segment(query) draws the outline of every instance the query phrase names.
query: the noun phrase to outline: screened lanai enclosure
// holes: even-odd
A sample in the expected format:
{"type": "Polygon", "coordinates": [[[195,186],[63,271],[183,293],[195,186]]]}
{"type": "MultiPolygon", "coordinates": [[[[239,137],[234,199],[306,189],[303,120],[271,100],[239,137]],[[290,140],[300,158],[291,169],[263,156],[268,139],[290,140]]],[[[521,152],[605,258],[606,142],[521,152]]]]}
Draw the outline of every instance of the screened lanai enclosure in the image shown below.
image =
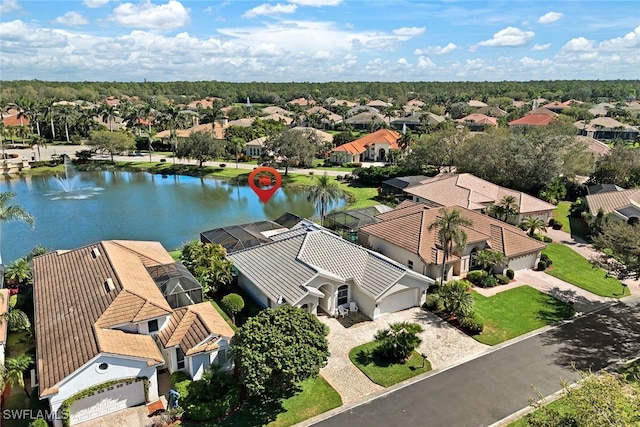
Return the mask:
{"type": "Polygon", "coordinates": [[[375,206],[358,209],[335,212],[329,214],[325,216],[325,226],[333,230],[340,231],[353,232],[357,231],[360,227],[378,222],[377,215],[381,213],[393,210],[391,207],[383,205],[377,205],[375,206]]]}
{"type": "Polygon", "coordinates": [[[218,228],[200,233],[200,238],[202,243],[212,243],[221,245],[226,249],[227,253],[231,253],[270,242],[270,236],[286,231],[294,226],[302,220],[299,216],[287,212],[274,221],[267,220],[218,228]]]}
{"type": "Polygon", "coordinates": [[[189,272],[185,266],[180,263],[173,263],[150,267],[147,267],[147,270],[169,304],[173,309],[203,302],[203,294],[201,285],[193,275],[189,272]]]}

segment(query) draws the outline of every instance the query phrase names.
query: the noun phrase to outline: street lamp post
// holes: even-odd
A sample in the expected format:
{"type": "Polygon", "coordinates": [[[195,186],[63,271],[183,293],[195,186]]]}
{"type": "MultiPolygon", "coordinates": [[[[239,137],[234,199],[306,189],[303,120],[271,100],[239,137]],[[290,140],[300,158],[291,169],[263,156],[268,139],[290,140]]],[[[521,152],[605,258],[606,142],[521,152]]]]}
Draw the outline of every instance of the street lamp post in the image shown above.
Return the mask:
{"type": "Polygon", "coordinates": [[[425,364],[425,362],[427,358],[427,355],[423,353],[421,355],[423,359],[422,362],[422,367],[424,370],[425,364]]]}

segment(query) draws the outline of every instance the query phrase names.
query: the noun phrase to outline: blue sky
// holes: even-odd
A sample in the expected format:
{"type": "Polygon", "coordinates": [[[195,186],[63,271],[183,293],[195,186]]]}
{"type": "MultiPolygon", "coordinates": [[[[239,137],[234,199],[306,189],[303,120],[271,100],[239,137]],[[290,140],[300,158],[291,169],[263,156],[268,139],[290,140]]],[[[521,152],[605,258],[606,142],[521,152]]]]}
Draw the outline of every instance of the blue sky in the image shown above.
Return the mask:
{"type": "Polygon", "coordinates": [[[215,80],[240,82],[247,81],[477,81],[573,79],[640,79],[640,2],[636,0],[623,1],[464,1],[354,0],[198,1],[176,0],[104,0],[58,1],[0,0],[0,80],[31,79],[70,81],[86,80],[129,81],[215,80]]]}

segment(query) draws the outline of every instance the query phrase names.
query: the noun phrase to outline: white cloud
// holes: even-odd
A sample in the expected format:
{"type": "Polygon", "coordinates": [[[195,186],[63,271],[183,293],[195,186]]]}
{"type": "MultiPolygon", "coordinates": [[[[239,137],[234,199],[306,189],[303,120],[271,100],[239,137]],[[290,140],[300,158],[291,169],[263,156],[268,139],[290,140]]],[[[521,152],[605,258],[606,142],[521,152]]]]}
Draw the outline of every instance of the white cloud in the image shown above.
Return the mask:
{"type": "Polygon", "coordinates": [[[262,15],[269,16],[267,15],[282,14],[290,14],[295,12],[298,6],[294,4],[282,4],[278,3],[275,5],[267,4],[263,4],[255,7],[251,9],[244,13],[243,17],[250,18],[262,15]]]}
{"type": "Polygon", "coordinates": [[[640,47],[640,26],[637,26],[632,32],[628,33],[623,37],[619,37],[601,42],[599,46],[603,49],[608,50],[628,49],[632,48],[636,48],[640,47]]]}
{"type": "Polygon", "coordinates": [[[209,13],[213,12],[213,10],[212,6],[209,6],[201,11],[204,13],[209,13]]]}
{"type": "Polygon", "coordinates": [[[535,33],[531,31],[524,31],[514,27],[508,27],[501,30],[494,34],[492,39],[486,40],[478,43],[474,46],[508,47],[515,47],[522,46],[529,42],[535,35],[535,33]]]}
{"type": "Polygon", "coordinates": [[[341,4],[343,0],[289,0],[289,2],[302,6],[322,7],[325,6],[337,6],[341,4]]]}
{"type": "Polygon", "coordinates": [[[70,11],[61,16],[57,17],[54,22],[59,24],[71,26],[80,26],[88,24],[89,21],[80,13],[74,11],[70,11]]]}
{"type": "Polygon", "coordinates": [[[563,17],[563,14],[558,12],[548,12],[537,20],[538,23],[543,24],[547,24],[555,22],[559,20],[563,17]]]}
{"type": "Polygon", "coordinates": [[[564,45],[561,50],[563,52],[577,52],[592,51],[594,48],[594,40],[589,40],[583,37],[579,37],[571,40],[564,45]]]}
{"type": "Polygon", "coordinates": [[[445,46],[431,46],[421,49],[416,49],[413,54],[419,55],[430,54],[443,55],[451,52],[459,48],[453,43],[449,43],[445,46]]]}
{"type": "Polygon", "coordinates": [[[167,3],[162,5],[155,5],[149,0],[142,0],[139,4],[128,3],[124,3],[115,8],[109,18],[110,21],[122,26],[136,28],[145,28],[159,30],[171,30],[179,28],[189,23],[189,10],[185,8],[179,1],[171,0],[167,3]]]}
{"type": "Polygon", "coordinates": [[[533,51],[543,51],[548,49],[551,47],[551,43],[546,43],[548,44],[536,44],[530,49],[533,51]]]}
{"type": "Polygon", "coordinates": [[[393,34],[401,36],[414,37],[421,34],[425,32],[425,27],[403,27],[401,28],[395,29],[393,30],[393,34]]]}
{"type": "Polygon", "coordinates": [[[423,68],[435,68],[436,66],[432,61],[431,59],[427,57],[422,56],[418,58],[418,67],[423,68]]]}
{"type": "Polygon", "coordinates": [[[83,0],[83,3],[86,7],[91,8],[97,8],[105,6],[109,3],[110,0],[83,0]]]}
{"type": "Polygon", "coordinates": [[[3,0],[0,4],[0,13],[7,13],[21,9],[20,5],[18,4],[17,0],[3,0]]]}

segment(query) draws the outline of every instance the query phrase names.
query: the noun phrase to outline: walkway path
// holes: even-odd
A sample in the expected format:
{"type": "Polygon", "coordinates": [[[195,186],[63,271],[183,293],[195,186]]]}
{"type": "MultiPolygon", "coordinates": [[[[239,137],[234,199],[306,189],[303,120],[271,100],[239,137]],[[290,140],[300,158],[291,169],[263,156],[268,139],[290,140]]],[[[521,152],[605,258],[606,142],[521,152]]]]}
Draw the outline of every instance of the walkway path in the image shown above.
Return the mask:
{"type": "Polygon", "coordinates": [[[330,332],[328,338],[331,355],[326,367],[321,370],[322,375],[342,397],[343,403],[353,402],[365,398],[373,393],[383,391],[382,387],[370,381],[349,359],[349,351],[356,346],[372,341],[376,332],[387,327],[391,323],[406,321],[418,323],[423,327],[424,331],[421,335],[423,341],[417,351],[427,355],[433,369],[440,369],[457,364],[491,348],[480,343],[451,326],[434,315],[417,308],[414,308],[383,316],[373,321],[362,322],[346,328],[336,319],[325,316],[319,316],[320,320],[329,326],[330,332]]]}

